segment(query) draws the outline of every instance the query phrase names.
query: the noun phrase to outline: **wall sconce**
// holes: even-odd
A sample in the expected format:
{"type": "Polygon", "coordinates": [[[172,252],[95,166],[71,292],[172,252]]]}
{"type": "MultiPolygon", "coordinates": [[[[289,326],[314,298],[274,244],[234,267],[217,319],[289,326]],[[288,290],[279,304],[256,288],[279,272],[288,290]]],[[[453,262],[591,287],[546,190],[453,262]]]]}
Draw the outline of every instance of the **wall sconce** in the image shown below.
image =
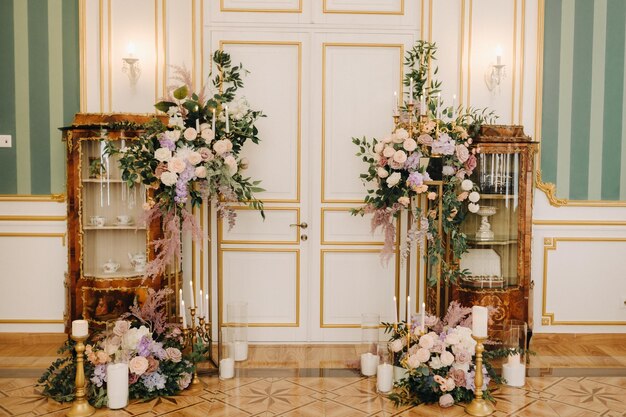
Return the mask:
{"type": "Polygon", "coordinates": [[[495,95],[496,89],[497,87],[499,92],[499,88],[502,81],[506,76],[505,66],[502,62],[502,48],[498,45],[496,49],[496,64],[489,65],[485,74],[485,81],[489,91],[495,95]]]}
{"type": "Polygon", "coordinates": [[[126,73],[130,81],[132,87],[136,87],[135,86],[141,74],[141,69],[139,63],[139,59],[135,57],[135,46],[133,43],[129,43],[127,47],[127,56],[122,58],[123,62],[122,72],[126,73]]]}

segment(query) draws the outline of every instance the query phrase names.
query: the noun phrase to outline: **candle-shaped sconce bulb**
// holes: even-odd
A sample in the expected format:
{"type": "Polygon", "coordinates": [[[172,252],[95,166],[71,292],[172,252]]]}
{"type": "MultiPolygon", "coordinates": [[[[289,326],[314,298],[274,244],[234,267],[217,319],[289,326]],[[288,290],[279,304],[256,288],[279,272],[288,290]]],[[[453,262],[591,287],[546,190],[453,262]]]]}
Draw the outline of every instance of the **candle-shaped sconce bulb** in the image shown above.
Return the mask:
{"type": "Polygon", "coordinates": [[[134,58],[135,56],[136,51],[136,47],[134,43],[133,42],[129,42],[126,49],[127,55],[130,58],[134,58]]]}
{"type": "Polygon", "coordinates": [[[502,65],[502,53],[503,55],[502,47],[499,45],[497,45],[496,50],[496,64],[498,65],[502,65]]]}

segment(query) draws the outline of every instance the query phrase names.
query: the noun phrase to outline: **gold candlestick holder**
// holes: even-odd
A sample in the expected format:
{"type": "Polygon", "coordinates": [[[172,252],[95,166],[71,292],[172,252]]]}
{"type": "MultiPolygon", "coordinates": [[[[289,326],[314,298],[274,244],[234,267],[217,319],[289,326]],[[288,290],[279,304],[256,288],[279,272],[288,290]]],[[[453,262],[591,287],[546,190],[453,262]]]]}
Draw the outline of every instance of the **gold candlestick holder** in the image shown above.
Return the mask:
{"type": "Polygon", "coordinates": [[[493,404],[489,401],[483,398],[483,392],[482,388],[483,382],[483,374],[482,370],[483,366],[483,361],[482,354],[484,350],[484,344],[485,338],[481,338],[473,336],[477,343],[476,348],[475,379],[475,397],[465,408],[466,413],[473,416],[482,417],[491,415],[495,410],[493,404]]]}
{"type": "MultiPolygon", "coordinates": [[[[211,322],[206,320],[205,316],[196,316],[196,308],[189,307],[191,319],[191,326],[186,329],[183,329],[183,338],[185,347],[189,346],[191,351],[194,352],[199,348],[198,341],[202,341],[203,345],[208,345],[208,356],[207,360],[212,367],[207,373],[215,372],[218,368],[217,364],[213,358],[212,347],[212,341],[211,331],[212,329],[211,322]]],[[[198,368],[196,365],[192,380],[192,385],[197,385],[201,383],[198,374],[198,368]]]]}
{"type": "Polygon", "coordinates": [[[72,335],[71,337],[76,343],[75,349],[76,353],[76,369],[75,386],[76,391],[75,398],[70,409],[66,415],[69,417],[84,417],[93,415],[95,412],[95,408],[89,404],[86,397],[85,388],[84,357],[85,346],[84,343],[88,336],[77,337],[72,335]]]}

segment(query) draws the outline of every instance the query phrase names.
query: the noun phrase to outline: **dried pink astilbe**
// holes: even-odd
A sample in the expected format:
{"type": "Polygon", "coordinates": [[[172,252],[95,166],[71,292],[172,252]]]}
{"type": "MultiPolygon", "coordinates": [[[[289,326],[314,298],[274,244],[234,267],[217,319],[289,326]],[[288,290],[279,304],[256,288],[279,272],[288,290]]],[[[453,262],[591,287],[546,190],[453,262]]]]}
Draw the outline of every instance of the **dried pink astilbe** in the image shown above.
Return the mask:
{"type": "Polygon", "coordinates": [[[428,220],[421,212],[413,211],[409,215],[413,216],[415,220],[407,233],[406,240],[401,249],[401,261],[404,262],[409,255],[412,248],[413,248],[416,244],[420,251],[419,255],[423,256],[425,246],[424,243],[428,240],[432,240],[432,235],[428,232],[429,226],[428,220]]]}
{"type": "Polygon", "coordinates": [[[163,335],[168,328],[165,306],[168,296],[174,292],[170,289],[162,289],[157,291],[149,287],[147,297],[143,303],[139,306],[136,299],[133,305],[129,308],[129,312],[123,314],[120,319],[135,319],[146,325],[159,336],[163,335]]]}
{"type": "Polygon", "coordinates": [[[401,204],[396,203],[390,208],[376,208],[370,204],[363,207],[362,212],[365,214],[372,214],[371,227],[371,232],[374,234],[379,227],[382,229],[384,237],[384,245],[381,251],[381,263],[386,266],[394,254],[395,239],[396,237],[396,229],[394,220],[396,215],[403,207],[401,204]]]}
{"type": "Polygon", "coordinates": [[[463,307],[457,300],[451,302],[445,315],[443,321],[444,325],[450,328],[452,328],[456,326],[464,320],[471,314],[471,308],[467,307],[463,307]]]}

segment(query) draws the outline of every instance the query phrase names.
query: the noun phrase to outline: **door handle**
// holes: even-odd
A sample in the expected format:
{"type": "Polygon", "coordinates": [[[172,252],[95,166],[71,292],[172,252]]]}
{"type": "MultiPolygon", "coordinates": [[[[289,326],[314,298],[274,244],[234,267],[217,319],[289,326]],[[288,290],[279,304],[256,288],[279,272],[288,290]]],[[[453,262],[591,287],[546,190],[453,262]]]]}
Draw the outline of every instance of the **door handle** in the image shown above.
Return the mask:
{"type": "Polygon", "coordinates": [[[290,224],[290,227],[298,227],[304,229],[308,228],[308,224],[305,222],[301,222],[303,223],[295,224],[290,224]]]}

